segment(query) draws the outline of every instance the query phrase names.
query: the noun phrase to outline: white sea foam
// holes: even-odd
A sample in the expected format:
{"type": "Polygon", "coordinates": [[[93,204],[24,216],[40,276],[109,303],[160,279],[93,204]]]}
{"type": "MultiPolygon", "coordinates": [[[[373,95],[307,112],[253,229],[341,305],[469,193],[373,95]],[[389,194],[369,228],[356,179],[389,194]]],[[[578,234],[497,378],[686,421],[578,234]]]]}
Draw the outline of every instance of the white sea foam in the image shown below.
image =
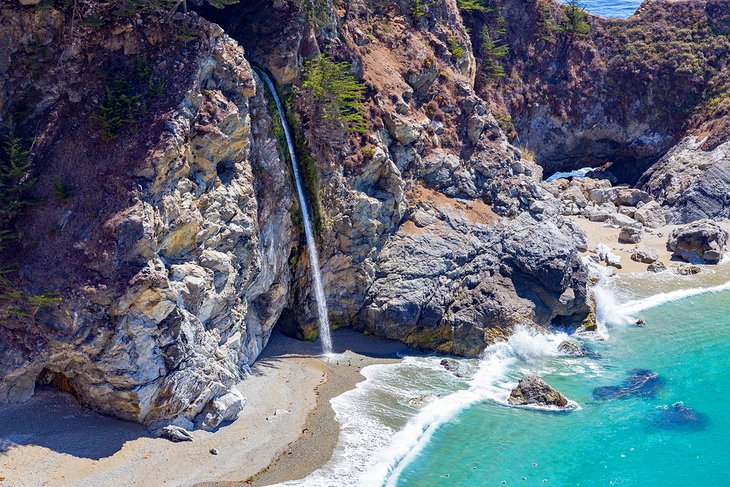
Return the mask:
{"type": "Polygon", "coordinates": [[[730,290],[730,281],[716,286],[708,287],[703,287],[683,289],[657,294],[646,298],[630,301],[622,305],[622,311],[625,315],[630,316],[639,312],[673,302],[704,294],[718,293],[730,290]]]}
{"type": "Polygon", "coordinates": [[[403,469],[418,455],[436,430],[442,425],[456,418],[458,414],[474,404],[486,401],[504,404],[514,383],[508,376],[515,364],[532,362],[541,357],[559,356],[557,349],[565,334],[544,335],[521,329],[507,341],[489,346],[480,360],[465,361],[467,367],[474,371],[467,379],[458,379],[442,368],[439,357],[409,357],[397,364],[373,365],[362,370],[366,380],[355,389],[331,400],[341,432],[332,460],[322,468],[304,479],[283,485],[315,487],[350,484],[363,486],[394,485],[403,469]],[[426,398],[419,409],[410,406],[409,398],[426,398]]]}
{"type": "Polygon", "coordinates": [[[546,179],[546,182],[550,182],[559,179],[574,177],[575,178],[583,178],[588,173],[595,168],[587,167],[576,170],[567,172],[557,172],[552,175],[546,179]]]}

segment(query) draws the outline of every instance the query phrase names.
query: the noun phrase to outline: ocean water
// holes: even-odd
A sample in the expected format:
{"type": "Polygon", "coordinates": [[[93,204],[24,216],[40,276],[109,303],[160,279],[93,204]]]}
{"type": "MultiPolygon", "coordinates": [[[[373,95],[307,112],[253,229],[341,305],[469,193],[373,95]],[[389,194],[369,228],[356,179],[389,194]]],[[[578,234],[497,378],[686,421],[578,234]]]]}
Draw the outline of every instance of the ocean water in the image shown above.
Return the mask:
{"type": "Polygon", "coordinates": [[[557,349],[565,334],[538,335],[522,329],[507,342],[489,347],[481,359],[461,360],[461,377],[456,377],[439,365],[440,357],[408,357],[399,364],[370,366],[362,371],[367,379],[355,389],[331,401],[343,430],[333,458],[324,468],[291,485],[320,486],[340,485],[379,486],[604,486],[730,486],[730,401],[726,392],[730,389],[730,270],[726,264],[699,276],[683,277],[669,273],[636,275],[604,279],[596,291],[602,337],[571,337],[593,352],[595,358],[562,356],[557,349]],[[538,373],[577,405],[570,413],[510,407],[505,403],[511,389],[524,373],[538,373]],[[627,378],[638,369],[657,375],[641,387],[628,387],[627,378]],[[644,327],[634,325],[637,318],[647,321],[644,327]],[[607,391],[624,397],[605,398],[607,391]]]}
{"type": "Polygon", "coordinates": [[[617,0],[613,1],[603,0],[583,0],[586,10],[594,14],[606,17],[626,18],[633,14],[641,3],[641,0],[617,0]]]}

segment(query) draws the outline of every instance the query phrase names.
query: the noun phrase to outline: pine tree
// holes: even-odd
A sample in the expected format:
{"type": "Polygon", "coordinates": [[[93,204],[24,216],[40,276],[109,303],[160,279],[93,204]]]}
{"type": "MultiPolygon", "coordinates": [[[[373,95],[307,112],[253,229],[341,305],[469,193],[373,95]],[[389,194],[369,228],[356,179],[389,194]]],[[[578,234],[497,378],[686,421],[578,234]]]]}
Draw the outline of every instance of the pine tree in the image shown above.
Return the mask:
{"type": "Polygon", "coordinates": [[[346,62],[336,62],[330,57],[323,54],[305,63],[303,71],[304,79],[301,86],[300,93],[310,124],[317,125],[320,129],[339,131],[364,133],[368,129],[362,112],[363,108],[365,88],[363,84],[357,82],[350,70],[351,66],[346,62]]]}
{"type": "Polygon", "coordinates": [[[581,37],[586,36],[590,29],[590,25],[587,21],[587,13],[585,10],[585,6],[578,0],[568,0],[567,4],[563,6],[563,9],[565,16],[561,24],[561,32],[569,36],[577,36],[581,37]]]}
{"type": "Polygon", "coordinates": [[[507,75],[499,60],[507,56],[509,52],[508,46],[491,37],[488,27],[484,26],[481,32],[481,44],[480,51],[482,59],[482,64],[485,75],[490,78],[498,78],[507,75]]]}

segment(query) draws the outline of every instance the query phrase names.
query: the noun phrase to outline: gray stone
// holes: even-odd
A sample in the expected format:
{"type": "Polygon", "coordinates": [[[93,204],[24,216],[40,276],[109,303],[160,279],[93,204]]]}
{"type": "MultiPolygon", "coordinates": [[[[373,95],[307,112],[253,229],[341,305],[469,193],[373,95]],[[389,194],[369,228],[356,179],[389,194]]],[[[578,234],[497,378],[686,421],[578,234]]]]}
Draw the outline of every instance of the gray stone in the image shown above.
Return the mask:
{"type": "Polygon", "coordinates": [[[646,250],[637,250],[632,253],[631,258],[633,261],[648,264],[652,264],[656,262],[658,258],[658,252],[652,249],[646,250]]]}
{"type": "Polygon", "coordinates": [[[441,360],[440,365],[450,372],[455,376],[460,378],[465,376],[467,372],[466,368],[460,361],[455,359],[446,358],[441,360]]]}
{"type": "Polygon", "coordinates": [[[632,217],[647,228],[660,228],[666,224],[666,220],[664,214],[664,209],[655,200],[637,208],[632,217]]]}
{"type": "Polygon", "coordinates": [[[660,261],[656,261],[647,267],[647,271],[657,273],[665,271],[667,268],[665,264],[660,261]]]}
{"type": "Polygon", "coordinates": [[[192,435],[185,429],[179,426],[173,425],[169,425],[162,428],[158,431],[158,435],[163,438],[167,439],[174,442],[180,442],[193,441],[192,435]]]}
{"type": "Polygon", "coordinates": [[[674,229],[669,237],[667,245],[669,250],[673,251],[673,256],[691,263],[699,263],[716,264],[720,262],[727,245],[728,233],[718,225],[710,220],[702,220],[674,229]]]}
{"type": "Polygon", "coordinates": [[[540,377],[533,375],[526,375],[521,378],[517,386],[512,390],[507,402],[512,405],[533,405],[547,407],[551,406],[563,409],[567,407],[569,403],[565,396],[550,386],[540,377]]]}
{"type": "Polygon", "coordinates": [[[643,234],[643,230],[639,228],[631,227],[622,227],[619,235],[618,240],[620,243],[624,243],[635,244],[641,241],[643,234]]]}
{"type": "Polygon", "coordinates": [[[586,354],[580,345],[568,340],[565,340],[559,344],[558,348],[558,352],[564,355],[575,357],[582,357],[586,356],[586,354]]]}

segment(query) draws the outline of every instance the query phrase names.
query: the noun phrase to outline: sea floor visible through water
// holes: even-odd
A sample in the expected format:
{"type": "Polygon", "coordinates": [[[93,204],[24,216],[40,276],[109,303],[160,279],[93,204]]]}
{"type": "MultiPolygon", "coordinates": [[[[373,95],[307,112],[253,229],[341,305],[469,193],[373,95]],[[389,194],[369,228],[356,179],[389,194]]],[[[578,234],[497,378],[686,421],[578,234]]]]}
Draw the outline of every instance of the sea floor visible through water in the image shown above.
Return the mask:
{"type": "Polygon", "coordinates": [[[730,265],[707,268],[700,276],[680,276],[672,272],[631,274],[605,279],[596,290],[603,336],[570,337],[592,352],[590,357],[565,357],[558,352],[558,345],[568,336],[563,334],[541,335],[522,330],[507,342],[490,347],[481,360],[462,360],[461,378],[455,376],[440,365],[441,356],[409,357],[396,364],[373,365],[362,370],[367,379],[356,388],[331,401],[342,430],[333,459],[321,469],[291,485],[484,486],[518,485],[523,486],[722,486],[730,479],[730,448],[728,404],[724,391],[730,389],[730,265]],[[513,408],[505,403],[511,389],[523,373],[537,373],[580,406],[572,412],[552,412],[513,408]],[[641,328],[634,323],[640,319],[647,323],[641,328]]]}

